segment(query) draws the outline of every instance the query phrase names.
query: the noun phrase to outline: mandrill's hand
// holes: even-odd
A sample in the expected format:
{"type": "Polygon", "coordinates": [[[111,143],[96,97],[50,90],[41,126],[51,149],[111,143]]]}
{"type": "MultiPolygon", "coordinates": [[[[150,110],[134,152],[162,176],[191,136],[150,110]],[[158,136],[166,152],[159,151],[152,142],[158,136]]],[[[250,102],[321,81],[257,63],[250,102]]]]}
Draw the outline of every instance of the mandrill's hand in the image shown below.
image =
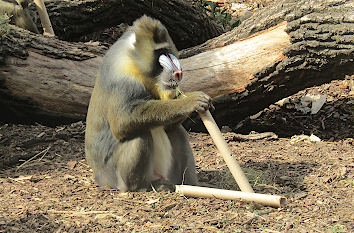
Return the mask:
{"type": "Polygon", "coordinates": [[[187,107],[189,107],[191,112],[197,111],[207,111],[208,109],[213,110],[215,109],[212,103],[212,98],[206,94],[202,92],[199,91],[197,92],[184,93],[182,98],[184,98],[185,99],[187,103],[186,102],[187,107]]]}

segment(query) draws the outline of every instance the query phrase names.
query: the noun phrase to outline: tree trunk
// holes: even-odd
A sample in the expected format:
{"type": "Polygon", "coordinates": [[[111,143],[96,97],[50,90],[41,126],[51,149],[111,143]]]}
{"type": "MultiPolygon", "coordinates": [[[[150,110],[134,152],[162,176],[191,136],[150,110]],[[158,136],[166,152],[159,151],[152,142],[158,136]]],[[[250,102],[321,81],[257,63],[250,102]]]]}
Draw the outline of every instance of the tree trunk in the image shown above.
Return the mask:
{"type": "Polygon", "coordinates": [[[190,0],[172,0],[168,1],[162,0],[95,0],[77,1],[47,0],[45,4],[55,32],[59,39],[70,41],[80,41],[84,38],[88,41],[92,37],[92,33],[102,32],[103,30],[123,23],[132,24],[133,21],[145,14],[158,19],[165,25],[168,30],[178,49],[182,49],[200,44],[211,38],[218,36],[223,32],[222,28],[209,18],[203,11],[202,7],[194,1],[190,0]]]}
{"type": "MultiPolygon", "coordinates": [[[[259,111],[278,100],[307,87],[343,77],[346,74],[353,74],[354,68],[353,58],[354,46],[354,19],[350,16],[354,10],[353,1],[334,0],[304,1],[291,0],[277,3],[259,12],[241,24],[239,28],[207,42],[203,45],[182,51],[182,56],[198,53],[181,61],[184,71],[184,80],[181,87],[185,91],[202,90],[215,97],[216,110],[213,114],[219,125],[234,125],[243,118],[259,111]],[[206,51],[208,46],[214,49],[206,51]],[[257,32],[265,28],[263,32],[257,32]]],[[[19,29],[12,29],[9,35],[3,38],[0,47],[0,95],[0,107],[6,111],[1,116],[2,120],[34,120],[46,123],[62,123],[69,120],[84,118],[99,63],[106,48],[82,43],[70,43],[29,33],[19,29]]],[[[199,124],[188,121],[186,127],[198,128],[199,124]]]]}

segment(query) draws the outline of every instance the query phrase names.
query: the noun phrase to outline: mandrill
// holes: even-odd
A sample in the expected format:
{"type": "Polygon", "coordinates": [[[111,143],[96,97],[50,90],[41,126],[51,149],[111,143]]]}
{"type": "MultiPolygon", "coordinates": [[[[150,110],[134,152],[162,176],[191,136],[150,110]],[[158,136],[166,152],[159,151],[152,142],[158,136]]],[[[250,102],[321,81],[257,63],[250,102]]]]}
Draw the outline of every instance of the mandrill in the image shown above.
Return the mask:
{"type": "Polygon", "coordinates": [[[175,98],[177,87],[182,78],[181,66],[177,58],[177,50],[165,27],[159,21],[146,16],[143,16],[135,22],[107,52],[104,58],[91,97],[87,117],[87,124],[85,138],[85,151],[87,160],[93,171],[96,182],[101,186],[107,186],[124,191],[148,191],[153,187],[157,190],[173,190],[175,184],[185,184],[196,185],[197,181],[194,158],[187,137],[187,133],[181,124],[193,111],[205,111],[211,107],[211,98],[202,92],[196,92],[186,93],[175,98]]]}

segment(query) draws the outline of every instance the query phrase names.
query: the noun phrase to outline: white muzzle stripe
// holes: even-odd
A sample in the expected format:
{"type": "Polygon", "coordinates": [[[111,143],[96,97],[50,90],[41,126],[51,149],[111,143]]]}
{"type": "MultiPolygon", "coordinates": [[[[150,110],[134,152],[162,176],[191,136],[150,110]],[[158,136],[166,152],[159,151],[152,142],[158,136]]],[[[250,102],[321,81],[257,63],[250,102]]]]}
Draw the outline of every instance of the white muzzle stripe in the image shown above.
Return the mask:
{"type": "Polygon", "coordinates": [[[172,71],[183,70],[181,68],[181,65],[178,59],[172,54],[168,54],[167,56],[163,54],[159,58],[159,62],[163,67],[172,71]],[[176,69],[177,67],[177,70],[176,69]]]}

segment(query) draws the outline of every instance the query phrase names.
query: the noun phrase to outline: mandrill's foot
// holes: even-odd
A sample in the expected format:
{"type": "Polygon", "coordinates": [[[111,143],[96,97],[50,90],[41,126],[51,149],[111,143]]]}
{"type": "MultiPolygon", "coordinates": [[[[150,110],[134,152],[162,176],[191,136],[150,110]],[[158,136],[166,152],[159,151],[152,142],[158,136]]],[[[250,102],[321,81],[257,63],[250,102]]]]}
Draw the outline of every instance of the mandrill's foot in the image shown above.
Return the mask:
{"type": "Polygon", "coordinates": [[[164,179],[159,179],[151,182],[151,187],[149,191],[158,191],[156,192],[166,191],[175,192],[175,185],[168,181],[164,179]]]}

